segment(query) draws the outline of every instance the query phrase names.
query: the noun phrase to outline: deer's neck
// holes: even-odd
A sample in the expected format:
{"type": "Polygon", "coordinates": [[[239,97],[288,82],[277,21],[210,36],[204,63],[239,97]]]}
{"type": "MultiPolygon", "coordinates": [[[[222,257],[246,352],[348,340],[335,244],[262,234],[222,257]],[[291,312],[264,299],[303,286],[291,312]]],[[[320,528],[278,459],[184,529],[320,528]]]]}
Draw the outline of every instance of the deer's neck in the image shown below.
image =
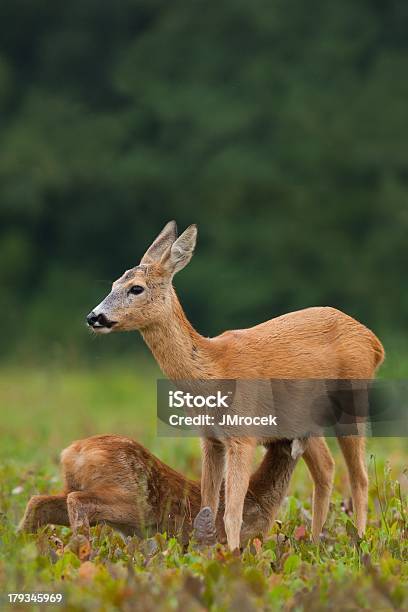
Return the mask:
{"type": "Polygon", "coordinates": [[[142,330],[143,337],[164,374],[172,380],[182,379],[213,378],[217,375],[210,354],[210,341],[199,334],[193,327],[188,320],[173,289],[172,288],[170,308],[163,319],[150,325],[142,330]]]}

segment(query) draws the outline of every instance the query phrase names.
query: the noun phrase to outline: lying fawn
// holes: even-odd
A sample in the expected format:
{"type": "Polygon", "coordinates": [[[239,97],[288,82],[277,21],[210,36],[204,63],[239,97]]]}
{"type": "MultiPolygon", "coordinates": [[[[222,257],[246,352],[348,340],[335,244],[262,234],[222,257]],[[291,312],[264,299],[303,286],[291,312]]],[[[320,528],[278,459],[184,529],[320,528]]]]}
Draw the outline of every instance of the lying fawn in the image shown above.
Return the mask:
{"type": "MultiPolygon", "coordinates": [[[[188,264],[195,248],[197,232],[196,225],[189,226],[178,239],[175,222],[169,222],[145,253],[139,265],[126,272],[113,284],[111,292],[87,317],[88,323],[96,333],[127,330],[139,330],[165,375],[171,379],[266,379],[270,378],[299,379],[371,379],[384,358],[383,346],[373,332],[349,316],[332,307],[313,307],[283,315],[247,329],[228,331],[214,338],[205,338],[196,331],[187,319],[179,302],[172,284],[173,276],[188,264]]],[[[202,504],[217,513],[221,483],[225,468],[225,527],[229,546],[233,549],[238,547],[244,501],[248,487],[251,464],[257,440],[253,438],[217,440],[202,438],[202,475],[201,486],[202,504]]],[[[313,540],[318,540],[327,515],[334,473],[334,462],[324,438],[314,437],[309,442],[303,455],[314,483],[312,532],[313,540]]],[[[338,440],[347,465],[358,532],[362,536],[366,525],[368,481],[365,463],[365,442],[363,437],[346,436],[338,440]]]]}
{"type": "MultiPolygon", "coordinates": [[[[65,491],[59,495],[42,495],[31,497],[20,525],[21,530],[31,532],[46,524],[70,525],[74,533],[81,532],[89,537],[89,527],[104,521],[127,535],[148,535],[166,531],[169,536],[179,536],[185,545],[189,541],[193,527],[193,518],[200,510],[200,485],[167,466],[134,440],[119,435],[96,436],[75,442],[62,452],[61,460],[65,491]]],[[[249,539],[267,534],[278,509],[285,495],[297,458],[291,451],[291,441],[278,441],[268,447],[261,465],[251,477],[250,484],[245,500],[241,544],[245,545],[249,539]]],[[[216,537],[221,543],[226,541],[221,508],[216,521],[216,537]]],[[[206,533],[197,536],[206,538],[206,533]]]]}

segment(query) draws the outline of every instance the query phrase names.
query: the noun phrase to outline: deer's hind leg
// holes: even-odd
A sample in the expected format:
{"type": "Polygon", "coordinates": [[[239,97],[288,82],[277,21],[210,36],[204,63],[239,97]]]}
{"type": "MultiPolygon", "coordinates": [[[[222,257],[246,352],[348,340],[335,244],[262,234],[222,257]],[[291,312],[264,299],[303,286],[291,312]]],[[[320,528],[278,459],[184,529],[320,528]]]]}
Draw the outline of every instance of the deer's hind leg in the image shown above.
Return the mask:
{"type": "Polygon", "coordinates": [[[361,436],[351,436],[343,437],[339,436],[338,441],[347,465],[353,503],[353,508],[355,513],[357,530],[360,537],[363,535],[366,527],[368,499],[368,479],[365,458],[365,438],[361,436]]]}
{"type": "Polygon", "coordinates": [[[30,532],[34,532],[39,528],[45,525],[50,524],[69,526],[69,520],[67,508],[67,494],[61,494],[59,495],[43,495],[33,496],[28,503],[23,517],[19,526],[19,531],[30,532]]]}
{"type": "Polygon", "coordinates": [[[324,438],[316,437],[311,437],[305,450],[303,456],[313,480],[314,487],[313,492],[312,517],[312,535],[313,541],[317,543],[327,516],[333,484],[334,474],[334,460],[324,438]]]}
{"type": "Polygon", "coordinates": [[[67,500],[69,523],[74,534],[80,533],[89,538],[89,527],[99,522],[104,522],[116,527],[122,531],[127,532],[134,532],[143,526],[143,521],[135,504],[122,499],[115,495],[105,497],[101,494],[86,491],[80,492],[73,492],[68,495],[67,500]]]}

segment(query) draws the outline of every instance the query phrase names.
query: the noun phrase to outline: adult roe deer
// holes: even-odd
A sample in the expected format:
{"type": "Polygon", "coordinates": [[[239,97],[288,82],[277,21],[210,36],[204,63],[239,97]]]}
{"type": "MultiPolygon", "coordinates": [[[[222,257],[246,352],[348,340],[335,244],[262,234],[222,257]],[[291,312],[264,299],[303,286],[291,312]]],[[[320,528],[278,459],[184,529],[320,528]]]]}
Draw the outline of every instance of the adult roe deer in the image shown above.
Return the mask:
{"type": "MultiPolygon", "coordinates": [[[[172,284],[173,276],[188,264],[195,248],[197,232],[196,225],[189,226],[178,238],[176,225],[174,221],[168,223],[145,253],[139,265],[127,271],[113,284],[111,293],[87,316],[88,325],[98,334],[112,331],[139,330],[165,375],[171,379],[266,379],[271,378],[294,379],[371,379],[384,358],[383,345],[372,331],[349,316],[332,307],[313,307],[283,315],[247,329],[228,331],[214,338],[204,338],[190,324],[179,302],[172,284]]],[[[217,440],[203,438],[202,443],[202,476],[201,483],[202,505],[210,507],[216,516],[218,507],[220,488],[225,467],[225,528],[229,546],[233,549],[238,546],[244,500],[248,487],[251,464],[257,442],[255,438],[217,440]]],[[[315,437],[310,439],[303,455],[314,483],[312,537],[317,542],[327,515],[334,474],[334,462],[324,438],[315,437]]],[[[365,439],[360,436],[347,436],[338,440],[347,465],[358,533],[362,535],[366,526],[368,482],[365,460],[365,439]]]]}
{"type": "MultiPolygon", "coordinates": [[[[70,526],[74,532],[89,536],[89,526],[104,521],[127,535],[136,534],[140,536],[166,531],[169,536],[179,536],[186,545],[193,530],[193,520],[200,508],[200,485],[167,466],[134,440],[123,436],[101,435],[74,442],[62,452],[61,457],[64,491],[58,495],[37,495],[30,499],[19,527],[22,531],[32,532],[46,524],[58,524],[70,526]]],[[[269,446],[261,464],[251,477],[250,486],[245,499],[243,527],[241,533],[241,545],[245,545],[249,539],[267,534],[288,487],[290,477],[298,459],[292,456],[290,441],[278,441],[269,446]]],[[[221,542],[226,541],[221,510],[217,517],[215,539],[221,542]]]]}

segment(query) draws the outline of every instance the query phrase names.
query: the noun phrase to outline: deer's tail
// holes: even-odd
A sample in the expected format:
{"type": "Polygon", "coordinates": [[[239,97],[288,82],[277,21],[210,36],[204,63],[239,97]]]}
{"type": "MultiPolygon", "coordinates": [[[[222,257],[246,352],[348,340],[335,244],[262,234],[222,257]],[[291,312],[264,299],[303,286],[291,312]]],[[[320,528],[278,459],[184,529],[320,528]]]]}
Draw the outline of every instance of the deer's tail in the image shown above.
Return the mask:
{"type": "Polygon", "coordinates": [[[372,342],[372,347],[374,355],[374,365],[375,369],[378,369],[384,361],[385,357],[385,351],[383,346],[381,342],[376,335],[372,332],[371,344],[372,342]]]}

